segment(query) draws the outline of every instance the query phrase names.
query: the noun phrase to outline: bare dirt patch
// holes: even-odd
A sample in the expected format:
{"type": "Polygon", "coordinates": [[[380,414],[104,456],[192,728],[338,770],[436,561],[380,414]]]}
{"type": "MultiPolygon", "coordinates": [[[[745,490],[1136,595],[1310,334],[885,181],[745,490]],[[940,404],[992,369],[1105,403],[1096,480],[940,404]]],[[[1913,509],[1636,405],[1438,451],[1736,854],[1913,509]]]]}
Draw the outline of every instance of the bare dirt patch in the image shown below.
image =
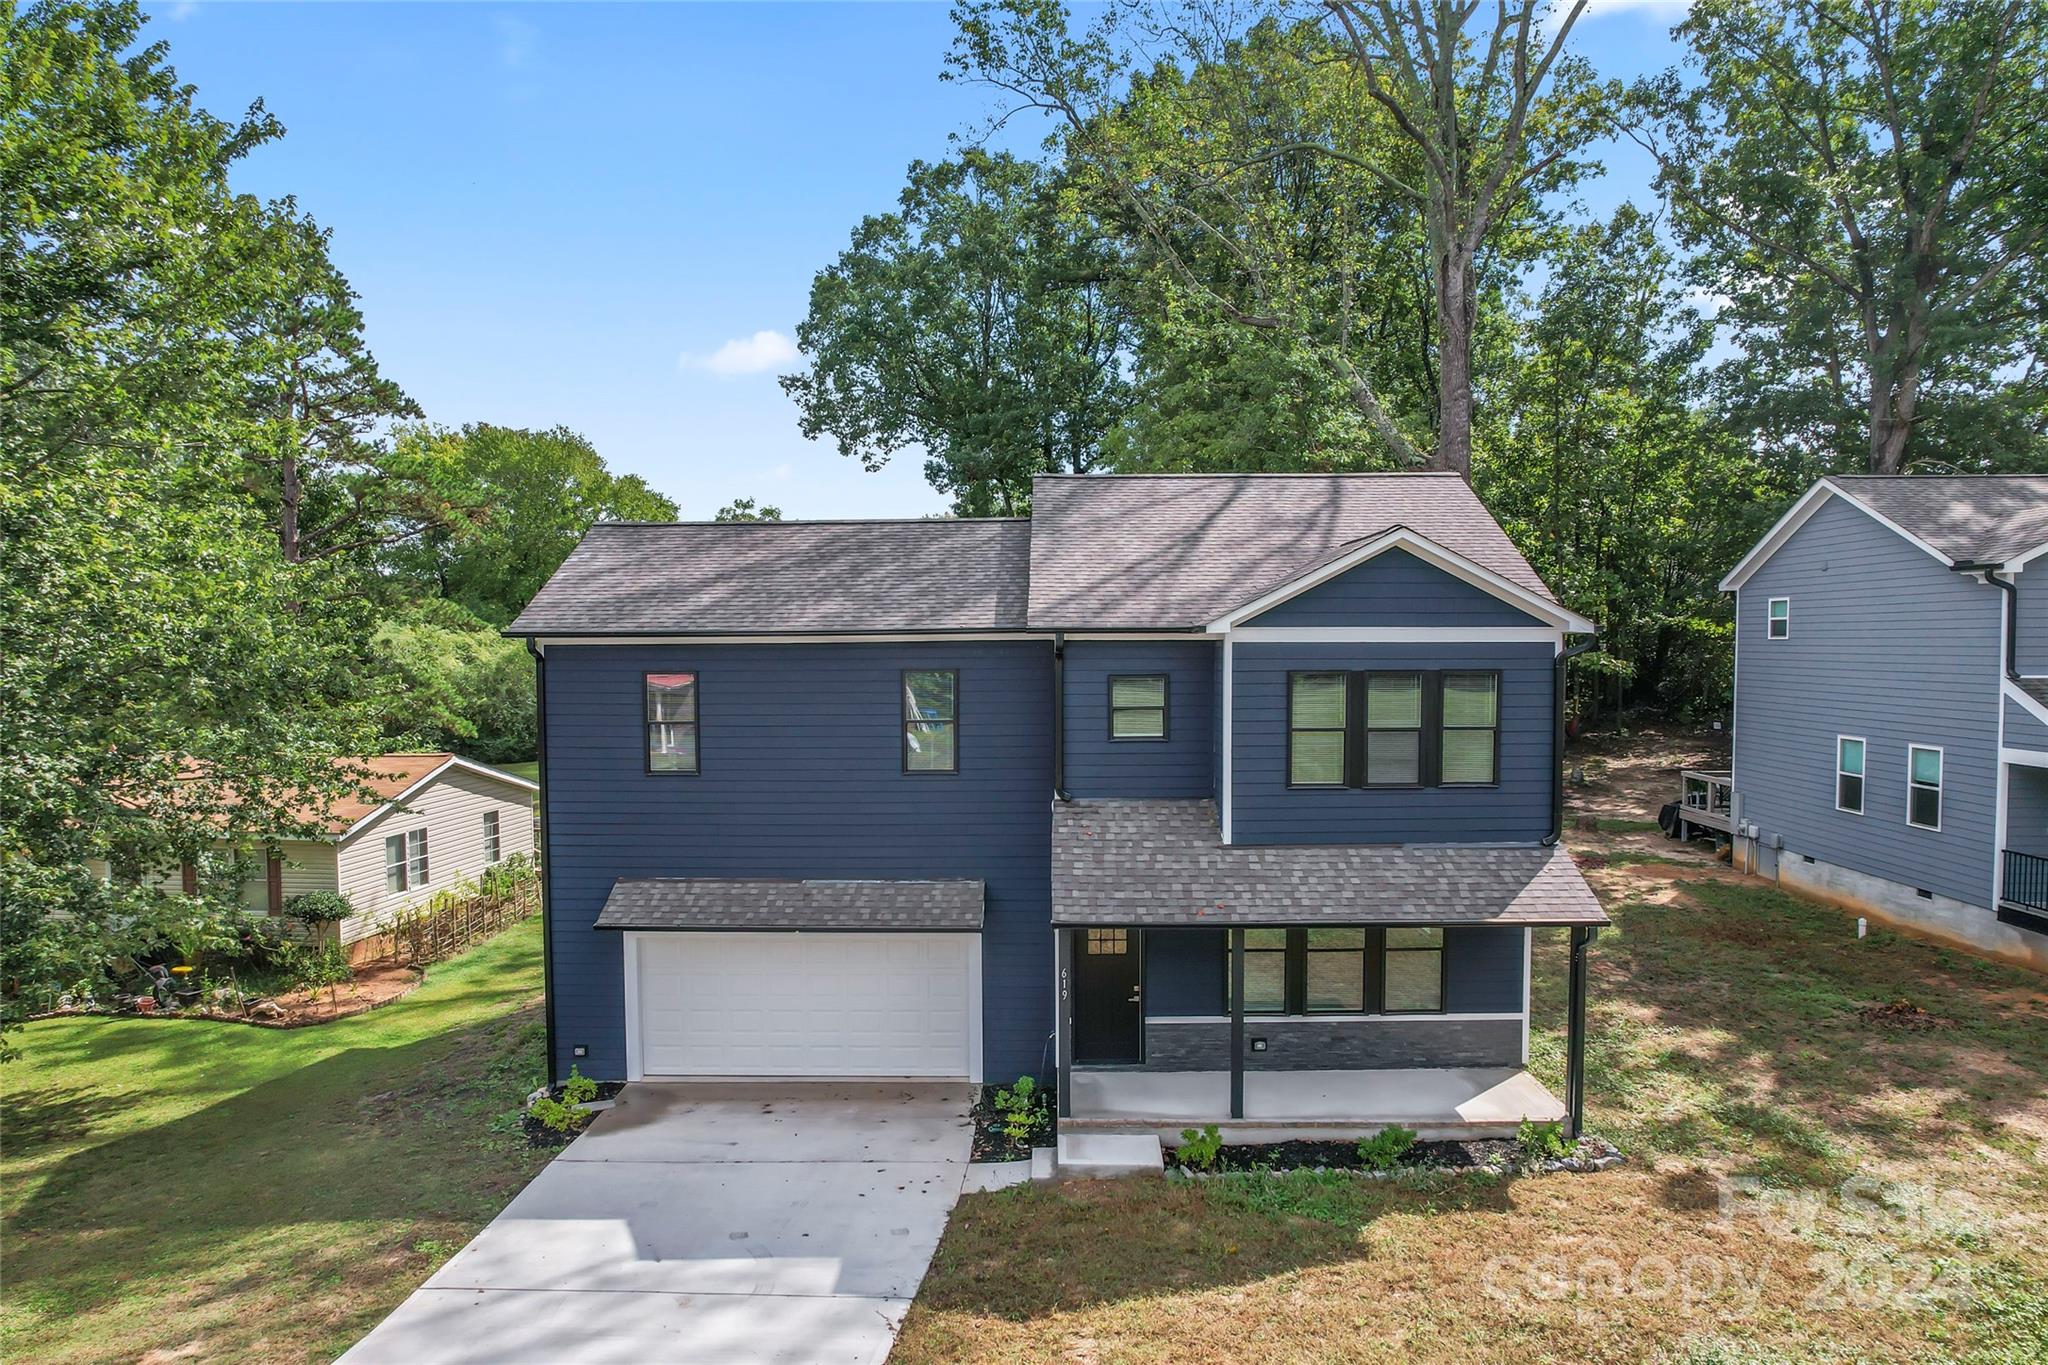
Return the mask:
{"type": "Polygon", "coordinates": [[[284,1012],[281,1017],[255,1018],[252,1022],[267,1022],[273,1026],[294,1027],[322,1023],[372,1010],[407,995],[419,986],[425,976],[418,968],[393,962],[378,962],[358,969],[348,984],[310,989],[273,997],[270,1001],[284,1012]]]}

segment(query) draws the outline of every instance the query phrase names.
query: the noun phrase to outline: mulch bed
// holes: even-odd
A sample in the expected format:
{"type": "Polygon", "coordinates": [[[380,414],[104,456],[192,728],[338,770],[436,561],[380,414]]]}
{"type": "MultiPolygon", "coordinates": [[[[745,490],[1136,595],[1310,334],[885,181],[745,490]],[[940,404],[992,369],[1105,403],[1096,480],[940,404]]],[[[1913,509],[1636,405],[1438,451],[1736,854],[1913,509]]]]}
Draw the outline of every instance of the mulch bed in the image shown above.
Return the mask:
{"type": "MultiPolygon", "coordinates": [[[[579,1134],[581,1129],[565,1132],[547,1127],[534,1117],[529,1106],[542,1092],[557,1100],[563,1099],[565,1086],[558,1084],[528,1096],[526,1103],[527,1107],[521,1116],[521,1130],[529,1147],[533,1149],[557,1149],[565,1146],[579,1134]]],[[[597,1082],[596,1100],[608,1100],[615,1098],[624,1088],[624,1082],[597,1082]]],[[[590,1114],[585,1121],[585,1127],[596,1114],[590,1114]]]]}
{"type": "Polygon", "coordinates": [[[1858,1013],[1865,1022],[1887,1028],[1910,1032],[1926,1032],[1948,1027],[1950,1022],[1935,1016],[1908,1000],[1900,999],[1886,1003],[1865,1005],[1858,1013]]]}
{"type": "Polygon", "coordinates": [[[361,967],[349,982],[331,988],[320,987],[252,1000],[242,1011],[193,1004],[176,1009],[95,1006],[91,1008],[68,1007],[35,1014],[33,1018],[91,1015],[167,1020],[176,1019],[245,1024],[261,1028],[288,1029],[323,1024],[373,1010],[405,996],[422,984],[425,972],[419,967],[384,960],[361,967]]]}
{"type": "MultiPolygon", "coordinates": [[[[1212,1169],[1222,1171],[1364,1170],[1356,1142],[1299,1140],[1265,1144],[1225,1145],[1212,1169]]],[[[1512,1161],[1518,1150],[1515,1143],[1504,1140],[1415,1142],[1401,1158],[1400,1169],[1466,1169],[1500,1165],[1512,1161]]],[[[1181,1165],[1172,1149],[1165,1154],[1169,1169],[1181,1165]]]]}
{"type": "Polygon", "coordinates": [[[1020,1143],[1014,1142],[1004,1128],[1003,1116],[993,1103],[994,1087],[983,1087],[979,1092],[971,1113],[974,1124],[974,1133],[971,1160],[978,1162],[996,1162],[1029,1159],[1032,1146],[1051,1146],[1054,1141],[1054,1124],[1049,1107],[1043,1109],[1044,1121],[1030,1139],[1020,1143]]]}

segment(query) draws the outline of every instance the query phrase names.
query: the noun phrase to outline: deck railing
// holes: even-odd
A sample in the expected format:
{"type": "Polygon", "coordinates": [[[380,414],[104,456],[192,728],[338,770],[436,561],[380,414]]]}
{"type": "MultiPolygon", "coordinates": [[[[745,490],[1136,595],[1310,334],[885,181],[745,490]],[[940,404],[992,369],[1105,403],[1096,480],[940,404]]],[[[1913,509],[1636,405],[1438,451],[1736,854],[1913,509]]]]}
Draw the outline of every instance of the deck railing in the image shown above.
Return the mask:
{"type": "Polygon", "coordinates": [[[1727,771],[1683,769],[1681,773],[1682,785],[1682,817],[1690,824],[1726,831],[1730,830],[1732,803],[1732,773],[1727,771]]]}
{"type": "Polygon", "coordinates": [[[2004,850],[2001,900],[2005,903],[2048,915],[2048,858],[2012,850],[2004,850]]]}

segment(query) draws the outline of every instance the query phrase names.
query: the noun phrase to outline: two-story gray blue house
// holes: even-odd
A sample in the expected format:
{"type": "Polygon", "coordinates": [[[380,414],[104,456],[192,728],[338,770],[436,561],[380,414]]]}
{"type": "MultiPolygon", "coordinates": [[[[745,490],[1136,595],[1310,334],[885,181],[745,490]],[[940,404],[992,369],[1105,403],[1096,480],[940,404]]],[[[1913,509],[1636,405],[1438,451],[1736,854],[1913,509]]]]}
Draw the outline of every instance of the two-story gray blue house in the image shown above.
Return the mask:
{"type": "Polygon", "coordinates": [[[1732,821],[1739,867],[1896,925],[2048,971],[2048,476],[1898,477],[1828,477],[1807,491],[1721,583],[1737,597],[1732,821]]]}
{"type": "Polygon", "coordinates": [[[1527,1074],[1531,932],[1546,925],[1573,930],[1575,1019],[1582,1018],[1584,943],[1606,916],[1559,842],[1560,677],[1569,637],[1593,626],[1559,604],[1460,478],[1417,475],[1048,477],[1035,481],[1031,519],[596,526],[514,624],[540,661],[550,1065],[602,1078],[1055,1077],[1068,1123],[1170,1131],[1191,1120],[1350,1132],[1385,1122],[1471,1133],[1568,1112],[1527,1074]]]}

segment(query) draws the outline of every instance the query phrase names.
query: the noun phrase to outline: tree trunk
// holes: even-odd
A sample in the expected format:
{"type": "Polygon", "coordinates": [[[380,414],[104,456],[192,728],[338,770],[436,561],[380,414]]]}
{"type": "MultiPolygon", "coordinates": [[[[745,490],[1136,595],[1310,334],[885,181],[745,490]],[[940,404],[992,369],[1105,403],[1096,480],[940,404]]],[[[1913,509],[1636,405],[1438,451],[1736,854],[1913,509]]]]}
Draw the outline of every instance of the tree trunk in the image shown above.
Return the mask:
{"type": "Polygon", "coordinates": [[[1437,259],[1438,385],[1439,433],[1431,468],[1452,471],[1470,481],[1473,405],[1471,357],[1474,306],[1473,253],[1463,242],[1454,240],[1439,250],[1437,259]]]}
{"type": "Polygon", "coordinates": [[[281,501],[279,525],[279,542],[282,556],[287,563],[299,563],[301,556],[299,525],[299,513],[302,494],[296,451],[287,446],[280,461],[280,481],[281,501]]]}

